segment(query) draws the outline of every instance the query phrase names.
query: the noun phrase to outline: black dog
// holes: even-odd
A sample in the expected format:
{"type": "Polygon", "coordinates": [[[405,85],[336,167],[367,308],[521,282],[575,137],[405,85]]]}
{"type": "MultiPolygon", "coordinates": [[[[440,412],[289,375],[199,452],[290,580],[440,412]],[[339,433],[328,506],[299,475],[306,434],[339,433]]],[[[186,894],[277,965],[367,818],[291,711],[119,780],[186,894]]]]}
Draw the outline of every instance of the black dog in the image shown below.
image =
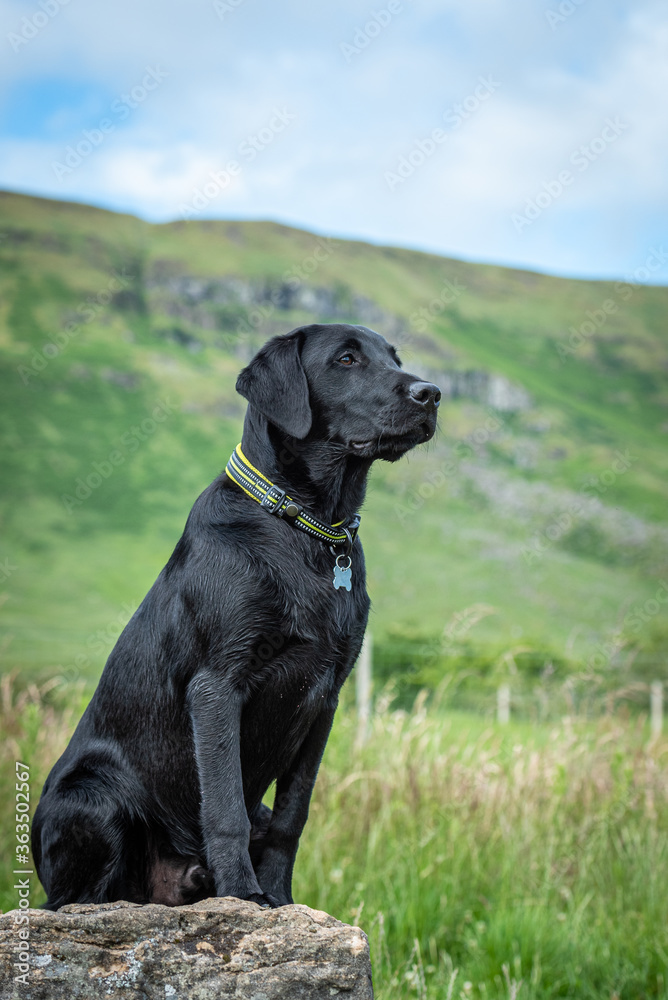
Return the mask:
{"type": "Polygon", "coordinates": [[[241,445],[225,471],[196,501],[173,555],[113,649],[95,693],[66,750],[47,779],[33,823],[33,852],[38,874],[48,894],[47,909],[73,903],[124,900],[178,905],[215,895],[238,897],[277,907],[291,902],[292,867],[342,684],[359,654],[368,614],[363,552],[355,533],[369,469],[376,458],[392,461],[435,434],[439,388],[402,371],[396,352],[380,335],[360,326],[312,325],[270,340],[239,375],[236,388],[249,402],[241,445]],[[273,780],[277,783],[273,811],[261,802],[273,780]]]}

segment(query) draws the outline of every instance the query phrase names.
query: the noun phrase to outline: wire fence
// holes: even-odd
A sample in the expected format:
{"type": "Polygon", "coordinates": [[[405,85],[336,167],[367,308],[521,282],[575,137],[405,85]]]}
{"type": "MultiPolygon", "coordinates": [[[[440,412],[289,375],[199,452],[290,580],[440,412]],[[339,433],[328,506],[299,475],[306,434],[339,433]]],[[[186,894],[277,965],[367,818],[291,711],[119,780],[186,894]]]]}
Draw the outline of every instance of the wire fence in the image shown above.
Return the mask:
{"type": "Polygon", "coordinates": [[[514,719],[540,723],[554,722],[566,718],[588,720],[607,715],[646,716],[653,736],[660,734],[663,729],[666,699],[665,665],[657,659],[655,679],[627,676],[622,680],[613,673],[597,674],[590,671],[576,672],[561,679],[548,669],[536,678],[517,672],[510,678],[483,677],[464,660],[458,665],[442,662],[440,671],[432,660],[429,671],[424,669],[424,648],[418,645],[411,657],[404,648],[394,659],[387,649],[376,650],[368,633],[356,667],[356,701],[358,717],[358,740],[364,741],[375,702],[387,706],[409,708],[421,691],[427,691],[429,698],[443,709],[473,712],[504,726],[514,719]]]}

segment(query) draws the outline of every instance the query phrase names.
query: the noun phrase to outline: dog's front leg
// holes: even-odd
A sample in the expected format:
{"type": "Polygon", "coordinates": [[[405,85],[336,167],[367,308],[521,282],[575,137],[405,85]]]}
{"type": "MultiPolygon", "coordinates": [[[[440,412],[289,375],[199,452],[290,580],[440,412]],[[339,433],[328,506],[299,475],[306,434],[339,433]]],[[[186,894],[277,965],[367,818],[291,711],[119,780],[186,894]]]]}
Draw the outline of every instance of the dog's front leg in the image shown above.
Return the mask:
{"type": "Polygon", "coordinates": [[[293,902],[291,888],[293,870],[300,837],[308,817],[309,805],[318,770],[331,728],[336,708],[336,702],[320,712],[287,771],[278,779],[271,821],[265,837],[260,863],[257,868],[257,876],[263,892],[273,905],[285,905],[293,902]]]}
{"type": "Polygon", "coordinates": [[[242,899],[250,899],[265,905],[270,903],[263,895],[249,856],[249,842],[251,825],[244,802],[240,754],[240,725],[242,702],[240,694],[226,678],[203,671],[192,680],[188,688],[188,700],[192,722],[201,797],[201,824],[208,866],[214,877],[217,896],[235,896],[242,899]]]}

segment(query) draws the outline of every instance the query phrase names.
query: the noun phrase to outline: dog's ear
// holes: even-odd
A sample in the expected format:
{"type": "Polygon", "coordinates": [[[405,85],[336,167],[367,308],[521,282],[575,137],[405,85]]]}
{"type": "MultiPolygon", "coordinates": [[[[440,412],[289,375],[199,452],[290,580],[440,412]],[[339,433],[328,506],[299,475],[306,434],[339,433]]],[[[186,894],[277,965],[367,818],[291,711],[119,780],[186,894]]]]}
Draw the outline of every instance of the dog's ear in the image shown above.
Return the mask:
{"type": "Polygon", "coordinates": [[[239,373],[235,389],[271,422],[293,437],[303,439],[311,429],[312,415],[309,400],[309,389],[300,356],[302,338],[298,330],[290,334],[274,337],[264,345],[247,366],[239,373]]]}

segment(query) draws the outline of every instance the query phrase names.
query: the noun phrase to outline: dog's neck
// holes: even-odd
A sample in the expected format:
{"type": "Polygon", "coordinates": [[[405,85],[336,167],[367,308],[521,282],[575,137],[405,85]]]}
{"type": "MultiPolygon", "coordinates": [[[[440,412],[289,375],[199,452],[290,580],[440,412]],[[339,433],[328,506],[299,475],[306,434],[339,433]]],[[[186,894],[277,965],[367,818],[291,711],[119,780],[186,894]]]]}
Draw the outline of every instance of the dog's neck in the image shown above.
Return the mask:
{"type": "Polygon", "coordinates": [[[340,453],[334,457],[331,442],[300,440],[285,434],[250,405],[246,414],[242,439],[242,449],[247,459],[266,477],[318,518],[330,523],[335,523],[349,518],[360,509],[364,499],[368,473],[373,460],[340,453]]]}

